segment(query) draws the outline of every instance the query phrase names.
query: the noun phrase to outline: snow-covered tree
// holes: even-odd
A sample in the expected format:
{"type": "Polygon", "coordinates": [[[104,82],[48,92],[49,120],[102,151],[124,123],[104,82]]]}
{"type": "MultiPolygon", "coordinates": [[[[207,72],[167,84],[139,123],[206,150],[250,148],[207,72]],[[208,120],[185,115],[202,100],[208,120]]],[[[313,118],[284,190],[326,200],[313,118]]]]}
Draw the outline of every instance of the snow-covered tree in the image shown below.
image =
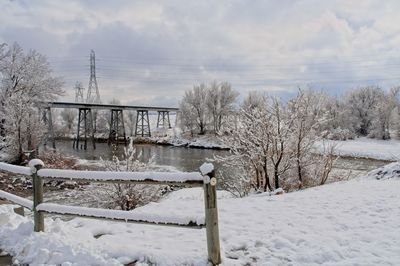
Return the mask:
{"type": "Polygon", "coordinates": [[[365,87],[362,87],[349,91],[345,97],[345,107],[348,108],[350,116],[352,119],[349,126],[356,128],[356,133],[363,136],[367,136],[370,132],[373,121],[378,112],[377,107],[384,100],[385,96],[383,91],[381,88],[373,86],[369,86],[365,87]]]}
{"type": "Polygon", "coordinates": [[[277,98],[273,97],[269,106],[268,107],[268,111],[271,115],[270,127],[270,148],[269,157],[273,170],[273,178],[276,189],[280,188],[280,179],[286,172],[290,167],[290,162],[292,154],[290,152],[290,140],[291,128],[293,124],[293,118],[288,114],[287,109],[281,101],[277,98]]]}
{"type": "Polygon", "coordinates": [[[297,96],[288,102],[288,116],[291,117],[292,122],[290,128],[290,135],[291,147],[296,168],[296,173],[301,187],[304,175],[308,167],[313,164],[312,155],[312,150],[316,141],[318,140],[317,134],[319,127],[320,120],[322,119],[323,105],[323,94],[310,90],[304,91],[299,89],[297,96]]]}
{"type": "Polygon", "coordinates": [[[64,132],[66,132],[68,134],[72,134],[73,132],[73,128],[75,120],[76,120],[77,114],[76,110],[70,109],[71,108],[66,108],[61,111],[60,115],[62,119],[64,127],[64,132]]]}
{"type": "Polygon", "coordinates": [[[252,179],[255,189],[272,190],[273,184],[276,188],[280,188],[280,182],[290,167],[291,154],[290,137],[291,132],[290,130],[293,118],[289,116],[285,105],[277,98],[273,97],[269,97],[261,93],[257,93],[251,92],[244,102],[238,116],[239,120],[237,127],[232,126],[228,135],[222,136],[223,140],[231,149],[232,157],[227,159],[237,160],[237,164],[243,163],[243,168],[252,179]]]}
{"type": "Polygon", "coordinates": [[[181,101],[180,106],[180,125],[182,130],[185,131],[189,131],[192,137],[194,136],[196,129],[197,124],[196,122],[197,118],[196,116],[196,112],[193,106],[185,101],[181,101]]]}
{"type": "Polygon", "coordinates": [[[234,104],[238,95],[239,94],[232,89],[230,84],[226,82],[219,84],[215,81],[210,85],[208,91],[207,104],[208,112],[210,116],[213,123],[213,129],[215,133],[219,132],[224,124],[228,121],[229,116],[233,114],[234,110],[234,104]]]}
{"type": "Polygon", "coordinates": [[[43,126],[41,124],[38,112],[39,103],[44,101],[55,100],[57,96],[62,94],[61,87],[62,83],[60,79],[52,76],[52,71],[45,57],[33,50],[25,53],[21,47],[15,43],[8,49],[0,62],[1,79],[0,90],[0,113],[2,120],[4,138],[2,140],[2,146],[15,160],[20,161],[23,156],[23,151],[36,149],[40,142],[43,134],[43,126]]]}
{"type": "Polygon", "coordinates": [[[194,121],[197,128],[200,134],[205,134],[208,120],[207,117],[207,96],[208,92],[207,87],[203,82],[202,84],[194,86],[192,90],[186,91],[180,105],[181,106],[181,110],[185,109],[185,112],[191,112],[186,115],[182,115],[183,124],[186,125],[193,123],[186,120],[194,121]]]}
{"type": "Polygon", "coordinates": [[[338,140],[342,140],[353,139],[356,135],[356,130],[355,126],[354,119],[351,114],[349,108],[338,98],[323,94],[320,99],[322,103],[322,116],[319,123],[319,135],[324,138],[329,139],[338,140]]]}
{"type": "Polygon", "coordinates": [[[223,184],[224,188],[239,194],[247,194],[251,184],[256,190],[265,189],[263,190],[272,189],[268,168],[269,164],[270,134],[270,115],[267,111],[268,97],[261,93],[251,92],[242,105],[238,115],[238,126],[230,125],[229,135],[221,135],[222,140],[230,147],[231,156],[216,158],[224,165],[240,167],[240,171],[235,172],[234,174],[230,173],[230,178],[223,178],[223,184]],[[253,97],[256,93],[258,97],[253,97]],[[254,103],[253,99],[258,99],[254,103]]]}
{"type": "Polygon", "coordinates": [[[205,134],[207,128],[212,129],[215,133],[219,133],[223,126],[230,122],[235,110],[235,106],[234,106],[238,93],[233,90],[230,84],[226,82],[218,83],[215,81],[208,86],[203,83],[186,92],[180,104],[180,109],[182,113],[181,119],[183,130],[191,131],[192,136],[196,131],[200,134],[205,134]]]}

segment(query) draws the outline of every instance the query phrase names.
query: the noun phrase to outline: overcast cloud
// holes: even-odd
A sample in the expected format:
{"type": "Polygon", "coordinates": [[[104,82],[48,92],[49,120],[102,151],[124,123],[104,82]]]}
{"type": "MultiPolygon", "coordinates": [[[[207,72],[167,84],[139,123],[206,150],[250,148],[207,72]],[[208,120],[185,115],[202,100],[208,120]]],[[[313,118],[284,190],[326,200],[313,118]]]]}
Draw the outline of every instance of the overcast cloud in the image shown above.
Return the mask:
{"type": "Polygon", "coordinates": [[[304,0],[238,1],[57,1],[53,0],[21,1],[0,0],[0,42],[12,43],[16,41],[26,49],[35,49],[48,57],[57,75],[63,76],[67,93],[63,100],[73,100],[74,95],[73,86],[76,81],[80,81],[87,87],[89,76],[89,52],[95,49],[99,90],[104,103],[114,98],[119,99],[122,103],[164,105],[175,106],[185,90],[200,82],[227,81],[243,95],[250,90],[264,90],[284,96],[295,92],[297,87],[310,87],[326,90],[333,94],[339,94],[350,88],[362,85],[379,85],[387,89],[400,83],[400,53],[400,1],[395,0],[333,1],[304,0]]]}

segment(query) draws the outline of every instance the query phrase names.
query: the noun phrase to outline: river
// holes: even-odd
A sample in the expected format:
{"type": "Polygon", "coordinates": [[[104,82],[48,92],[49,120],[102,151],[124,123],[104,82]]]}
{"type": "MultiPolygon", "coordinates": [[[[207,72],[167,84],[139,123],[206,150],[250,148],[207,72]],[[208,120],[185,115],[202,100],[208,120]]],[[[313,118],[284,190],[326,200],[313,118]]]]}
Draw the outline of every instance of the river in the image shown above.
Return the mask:
{"type": "MultiPolygon", "coordinates": [[[[143,161],[147,161],[153,156],[154,163],[161,166],[172,167],[180,171],[198,171],[200,166],[208,159],[212,159],[216,155],[223,156],[228,154],[228,151],[223,150],[200,149],[181,147],[177,147],[166,145],[142,144],[135,144],[134,146],[138,153],[142,153],[140,159],[143,161]]],[[[124,154],[124,145],[110,146],[106,143],[96,143],[96,148],[94,151],[89,144],[87,150],[81,150],[73,149],[71,141],[57,141],[56,143],[57,151],[63,154],[73,156],[82,159],[92,161],[97,161],[101,159],[106,160],[111,160],[114,155],[121,159],[124,154]]]]}
{"type": "MultiPolygon", "coordinates": [[[[199,149],[195,148],[177,147],[165,145],[143,144],[135,144],[135,149],[142,154],[141,160],[146,161],[153,157],[156,165],[171,167],[175,168],[180,171],[197,171],[202,163],[217,156],[225,156],[229,154],[229,152],[225,150],[199,149]]],[[[56,144],[57,150],[61,153],[90,161],[97,161],[101,158],[104,160],[110,160],[114,155],[122,159],[124,152],[124,145],[120,145],[117,147],[110,146],[106,143],[96,143],[96,148],[94,151],[89,144],[88,150],[77,150],[72,148],[72,141],[67,141],[57,141],[56,144]]],[[[363,158],[341,157],[335,162],[334,167],[335,170],[359,172],[361,174],[382,166],[388,163],[387,161],[363,158]]]]}
{"type": "MultiPolygon", "coordinates": [[[[201,164],[217,155],[220,156],[226,156],[229,152],[225,150],[197,149],[193,148],[178,147],[163,145],[139,144],[134,146],[138,152],[142,153],[142,160],[146,161],[153,157],[154,163],[162,168],[171,169],[182,171],[198,171],[201,164]]],[[[45,196],[45,201],[64,204],[94,207],[98,207],[98,192],[104,186],[100,184],[91,184],[82,189],[48,191],[45,196]]],[[[97,143],[95,151],[88,147],[88,150],[73,150],[71,141],[57,141],[56,145],[58,152],[82,159],[83,165],[98,165],[99,159],[110,160],[114,154],[121,159],[124,152],[124,146],[120,145],[116,148],[112,148],[105,143],[97,143]]],[[[339,179],[345,179],[352,178],[363,175],[369,171],[389,163],[387,161],[383,161],[371,159],[346,157],[340,158],[336,161],[331,175],[339,179]]]]}

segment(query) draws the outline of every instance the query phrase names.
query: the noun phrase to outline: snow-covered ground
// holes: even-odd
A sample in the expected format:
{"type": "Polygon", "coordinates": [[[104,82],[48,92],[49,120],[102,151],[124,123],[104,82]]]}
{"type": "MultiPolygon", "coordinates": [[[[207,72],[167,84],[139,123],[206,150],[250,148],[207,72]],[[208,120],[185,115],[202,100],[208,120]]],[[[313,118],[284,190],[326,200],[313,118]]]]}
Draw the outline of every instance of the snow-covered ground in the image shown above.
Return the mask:
{"type": "Polygon", "coordinates": [[[323,150],[323,145],[333,144],[337,145],[336,150],[337,155],[353,157],[368,158],[383,160],[395,161],[400,160],[400,140],[379,140],[362,137],[353,140],[341,141],[326,140],[322,142],[317,142],[317,149],[323,150]]]}
{"type": "MultiPolygon", "coordinates": [[[[219,192],[220,233],[223,261],[223,265],[400,265],[400,227],[398,223],[400,219],[400,179],[394,174],[400,171],[400,165],[391,164],[362,178],[326,185],[288,194],[271,196],[260,194],[240,199],[230,197],[227,193],[219,192]],[[375,180],[382,172],[393,173],[385,176],[385,180],[375,180]]],[[[207,265],[205,230],[174,228],[93,220],[78,218],[68,221],[46,219],[46,233],[33,233],[33,224],[31,219],[13,214],[11,205],[1,205],[0,210],[0,248],[10,253],[18,262],[39,265],[59,264],[66,265],[119,265],[135,261],[140,265],[207,265]]],[[[185,189],[172,193],[159,203],[152,203],[142,208],[152,213],[169,214],[172,210],[183,215],[194,216],[203,214],[202,189],[185,189]]]]}

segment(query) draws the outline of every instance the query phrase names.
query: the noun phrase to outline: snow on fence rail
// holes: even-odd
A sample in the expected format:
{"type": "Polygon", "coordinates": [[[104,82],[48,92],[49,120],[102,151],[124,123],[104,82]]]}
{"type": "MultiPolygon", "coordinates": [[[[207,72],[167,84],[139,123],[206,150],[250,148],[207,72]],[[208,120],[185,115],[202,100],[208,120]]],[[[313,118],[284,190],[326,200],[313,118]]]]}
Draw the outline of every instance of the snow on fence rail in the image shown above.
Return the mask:
{"type": "Polygon", "coordinates": [[[181,173],[161,172],[129,172],[97,171],[81,171],[71,170],[49,169],[40,169],[37,174],[45,178],[51,178],[80,181],[103,182],[116,182],[120,183],[125,182],[133,182],[138,183],[173,184],[191,186],[203,186],[203,176],[198,172],[185,172],[181,173]]]}
{"type": "Polygon", "coordinates": [[[10,164],[4,163],[5,162],[0,162],[0,170],[13,173],[15,174],[30,175],[32,174],[31,169],[30,167],[18,166],[10,164]]]}
{"type": "Polygon", "coordinates": [[[12,202],[16,204],[24,207],[30,210],[33,210],[33,201],[23,198],[7,192],[0,190],[0,199],[4,199],[8,201],[12,202]]]}
{"type": "Polygon", "coordinates": [[[91,171],[83,171],[52,169],[41,169],[44,165],[42,161],[35,159],[29,162],[29,167],[17,166],[0,162],[0,170],[13,173],[32,176],[33,182],[33,202],[4,191],[0,190],[0,197],[34,211],[34,232],[44,231],[44,213],[55,213],[60,214],[82,216],[90,218],[107,219],[138,223],[173,226],[182,226],[196,228],[206,227],[208,258],[213,265],[221,264],[219,236],[217,202],[216,185],[217,181],[214,175],[214,169],[212,164],[203,164],[200,168],[200,172],[181,173],[151,172],[113,172],[91,171]],[[128,182],[161,185],[203,186],[204,191],[205,209],[205,218],[191,217],[189,219],[183,219],[176,217],[162,217],[156,214],[149,214],[125,211],[94,208],[68,206],[50,203],[43,203],[43,178],[47,179],[85,181],[110,183],[123,183],[128,182]]]}

